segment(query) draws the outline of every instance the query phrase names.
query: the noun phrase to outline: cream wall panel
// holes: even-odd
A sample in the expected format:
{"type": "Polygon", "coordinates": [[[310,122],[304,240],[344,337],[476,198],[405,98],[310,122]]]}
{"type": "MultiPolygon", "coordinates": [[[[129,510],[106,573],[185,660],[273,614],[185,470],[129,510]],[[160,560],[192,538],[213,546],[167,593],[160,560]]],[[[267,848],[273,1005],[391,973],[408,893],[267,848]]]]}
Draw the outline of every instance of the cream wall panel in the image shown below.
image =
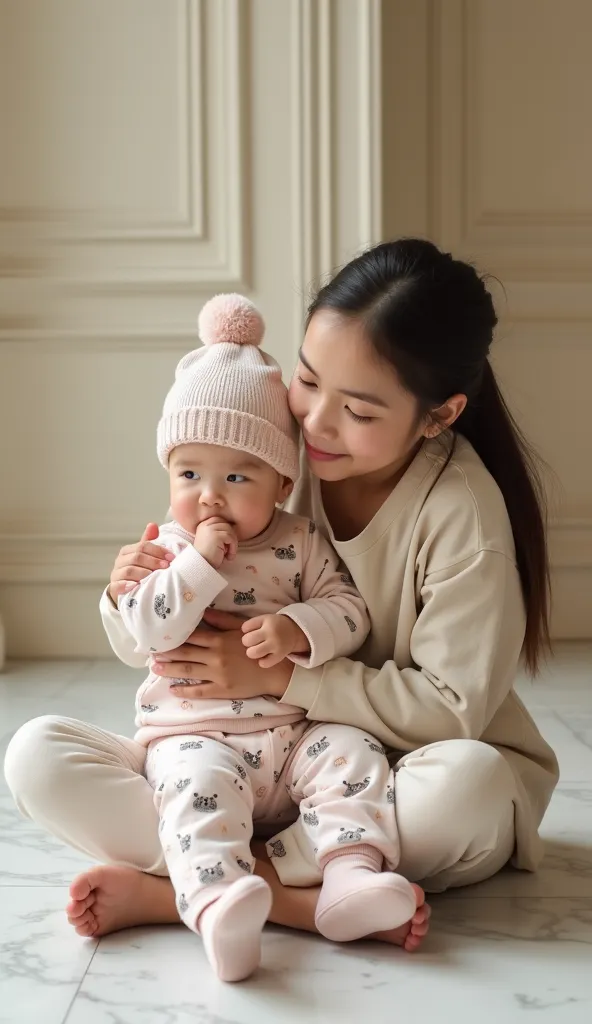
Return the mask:
{"type": "Polygon", "coordinates": [[[592,223],[592,141],[586,129],[592,78],[588,41],[592,32],[592,6],[584,0],[568,0],[560,5],[550,0],[421,0],[412,5],[396,0],[385,5],[383,104],[385,233],[424,233],[499,278],[504,289],[492,282],[501,321],[493,360],[518,420],[555,472],[549,479],[551,521],[550,538],[555,588],[553,631],[558,638],[592,636],[592,488],[587,423],[592,361],[592,223]]]}
{"type": "MultiPolygon", "coordinates": [[[[95,287],[158,287],[175,286],[244,287],[244,154],[245,104],[241,0],[134,0],[79,3],[75,0],[51,1],[42,8],[46,16],[34,31],[42,49],[36,84],[47,96],[52,109],[39,144],[50,157],[39,202],[71,225],[73,235],[68,277],[80,276],[82,287],[89,276],[95,287]]],[[[34,200],[23,195],[20,204],[29,206],[34,200]]]]}
{"type": "MultiPolygon", "coordinates": [[[[586,0],[571,0],[560,13],[554,0],[538,0],[517,4],[509,0],[498,0],[493,4],[481,0],[465,3],[468,144],[473,155],[475,216],[483,226],[525,226],[547,239],[559,238],[562,227],[587,234],[590,244],[592,223],[592,201],[589,184],[589,141],[584,126],[589,117],[589,40],[588,36],[589,4],[586,0]]],[[[573,234],[567,235],[568,244],[573,244],[573,234]]]]}
{"type": "MultiPolygon", "coordinates": [[[[521,280],[566,278],[577,291],[577,279],[592,272],[592,208],[589,195],[590,139],[582,129],[588,119],[590,72],[586,43],[592,12],[585,0],[569,0],[559,8],[552,0],[525,0],[521,4],[483,0],[435,0],[428,7],[428,34],[431,101],[428,129],[431,141],[431,224],[459,248],[488,252],[507,278],[521,280]]],[[[579,291],[592,312],[590,293],[582,280],[579,291]]],[[[559,310],[563,295],[555,297],[559,310]]]]}

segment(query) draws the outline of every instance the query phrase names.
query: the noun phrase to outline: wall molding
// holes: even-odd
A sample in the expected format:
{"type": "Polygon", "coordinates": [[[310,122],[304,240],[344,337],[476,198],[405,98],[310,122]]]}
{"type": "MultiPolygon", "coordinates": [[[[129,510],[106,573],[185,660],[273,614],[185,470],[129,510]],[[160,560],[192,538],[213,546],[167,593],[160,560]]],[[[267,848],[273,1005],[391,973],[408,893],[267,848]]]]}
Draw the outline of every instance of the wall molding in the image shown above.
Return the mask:
{"type": "Polygon", "coordinates": [[[193,289],[247,290],[249,286],[246,195],[248,127],[250,95],[246,70],[248,59],[245,20],[249,12],[249,0],[179,0],[179,44],[182,57],[177,71],[179,99],[184,128],[178,156],[182,187],[179,219],[172,222],[165,220],[129,225],[92,223],[86,214],[66,213],[62,219],[61,237],[55,239],[63,269],[64,285],[67,294],[130,294],[156,290],[163,293],[193,289]]]}
{"type": "MultiPolygon", "coordinates": [[[[11,533],[0,533],[0,584],[25,584],[48,583],[55,584],[104,583],[108,577],[115,557],[120,547],[133,541],[138,532],[136,524],[122,524],[105,532],[96,530],[83,535],[33,532],[11,533]]],[[[592,572],[592,517],[555,519],[550,525],[549,536],[552,569],[556,571],[569,570],[592,572]]]]}
{"type": "Polygon", "coordinates": [[[333,170],[335,139],[331,117],[334,80],[333,50],[332,46],[333,0],[300,0],[291,5],[291,81],[293,242],[293,270],[295,282],[294,333],[297,348],[300,342],[310,286],[318,280],[322,272],[333,265],[334,241],[334,217],[333,170]]]}
{"type": "Polygon", "coordinates": [[[465,168],[472,162],[477,174],[465,178],[468,185],[466,223],[469,228],[475,229],[492,227],[496,229],[531,228],[540,235],[545,228],[551,237],[557,229],[567,229],[573,234],[574,229],[581,240],[592,246],[592,209],[574,210],[542,209],[538,210],[506,209],[488,210],[480,197],[479,188],[480,178],[477,154],[477,144],[481,134],[481,122],[479,106],[478,77],[479,55],[474,44],[477,37],[483,0],[459,0],[462,4],[462,88],[465,101],[463,107],[463,140],[462,151],[465,168]]]}
{"type": "Polygon", "coordinates": [[[571,569],[588,571],[592,570],[592,517],[566,517],[551,520],[549,527],[549,541],[551,568],[555,570],[571,569]]]}
{"type": "Polygon", "coordinates": [[[53,584],[57,585],[100,584],[106,585],[119,548],[131,541],[107,535],[97,535],[83,539],[42,535],[26,537],[0,534],[0,586],[8,584],[21,585],[53,584]]]}
{"type": "Polygon", "coordinates": [[[181,187],[179,191],[179,216],[168,221],[123,224],[115,224],[93,233],[84,233],[84,242],[92,244],[142,242],[157,243],[182,239],[201,241],[205,236],[205,213],[203,195],[206,178],[205,156],[207,139],[206,134],[204,90],[205,84],[204,75],[206,0],[176,0],[179,62],[176,68],[182,130],[178,156],[181,187]]]}
{"type": "Polygon", "coordinates": [[[478,145],[484,119],[480,103],[478,74],[479,56],[476,47],[480,3],[476,0],[450,0],[444,5],[436,0],[428,0],[429,64],[429,109],[426,126],[430,155],[430,212],[428,234],[470,261],[483,252],[492,271],[507,280],[546,279],[553,282],[570,280],[589,281],[592,274],[592,210],[548,210],[488,209],[481,195],[481,172],[478,145]]]}
{"type": "Polygon", "coordinates": [[[85,328],[59,330],[40,327],[38,328],[16,327],[12,329],[0,327],[0,351],[9,351],[22,356],[26,347],[38,351],[52,353],[103,354],[118,352],[148,352],[179,351],[179,356],[200,344],[196,329],[174,327],[170,329],[162,328],[157,331],[138,328],[128,329],[114,328],[110,331],[93,330],[85,328]]]}
{"type": "Polygon", "coordinates": [[[291,5],[291,46],[292,192],[293,246],[292,261],[295,286],[294,323],[295,347],[300,345],[304,316],[311,290],[344,259],[353,253],[345,249],[339,234],[344,195],[353,220],[356,250],[380,239],[382,228],[381,152],[381,78],[380,0],[357,0],[353,17],[351,8],[333,0],[299,0],[291,5]],[[356,103],[352,109],[340,88],[342,78],[354,76],[356,103]],[[355,171],[350,181],[341,168],[345,145],[355,171]],[[343,126],[346,119],[352,135],[345,140],[343,126]],[[344,56],[344,37],[348,45],[344,56]]]}
{"type": "Polygon", "coordinates": [[[363,0],[357,4],[358,13],[360,62],[358,78],[359,97],[360,139],[359,158],[360,166],[359,213],[361,245],[367,245],[381,241],[383,232],[382,215],[382,86],[381,73],[382,51],[381,28],[381,0],[363,0]]]}

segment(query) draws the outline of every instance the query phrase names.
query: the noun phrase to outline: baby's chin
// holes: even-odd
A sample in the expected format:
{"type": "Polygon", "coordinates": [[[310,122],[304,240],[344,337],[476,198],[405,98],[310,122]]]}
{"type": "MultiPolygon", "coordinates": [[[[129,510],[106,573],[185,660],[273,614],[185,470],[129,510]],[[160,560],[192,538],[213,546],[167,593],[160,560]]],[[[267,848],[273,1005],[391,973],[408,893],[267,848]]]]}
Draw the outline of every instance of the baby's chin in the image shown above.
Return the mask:
{"type": "Polygon", "coordinates": [[[275,506],[267,516],[262,516],[258,522],[246,524],[235,524],[234,526],[239,542],[247,542],[255,539],[265,532],[268,528],[272,520],[275,513],[275,506]]]}

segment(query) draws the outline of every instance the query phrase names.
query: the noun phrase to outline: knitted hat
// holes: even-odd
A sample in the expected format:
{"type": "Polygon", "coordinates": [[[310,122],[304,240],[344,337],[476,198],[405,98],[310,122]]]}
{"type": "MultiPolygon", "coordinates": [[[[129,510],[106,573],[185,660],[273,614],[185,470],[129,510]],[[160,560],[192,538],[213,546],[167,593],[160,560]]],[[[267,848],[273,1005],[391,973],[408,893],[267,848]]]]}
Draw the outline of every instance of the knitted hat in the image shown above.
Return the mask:
{"type": "Polygon", "coordinates": [[[178,445],[197,442],[228,447],[255,455],[271,466],[281,475],[295,481],[299,475],[298,432],[288,406],[287,389],[281,380],[281,369],[275,360],[259,348],[264,332],[264,322],[259,312],[247,298],[236,294],[216,295],[203,307],[198,320],[198,331],[204,347],[190,352],[181,359],[176,370],[175,381],[165,400],[162,417],[157,429],[157,452],[161,464],[167,469],[170,452],[178,445]]]}

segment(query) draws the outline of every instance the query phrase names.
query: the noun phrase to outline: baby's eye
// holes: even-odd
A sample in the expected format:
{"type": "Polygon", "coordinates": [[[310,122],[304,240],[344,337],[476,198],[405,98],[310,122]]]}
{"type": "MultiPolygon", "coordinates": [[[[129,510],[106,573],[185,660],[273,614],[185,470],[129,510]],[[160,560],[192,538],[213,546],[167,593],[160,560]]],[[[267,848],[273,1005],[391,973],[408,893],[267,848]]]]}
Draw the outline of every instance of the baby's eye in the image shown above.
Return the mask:
{"type": "Polygon", "coordinates": [[[246,476],[240,474],[232,473],[227,476],[227,480],[232,483],[237,482],[243,482],[247,480],[246,476]]]}
{"type": "Polygon", "coordinates": [[[182,476],[188,480],[198,480],[200,476],[196,472],[189,470],[183,472],[182,476]]]}

